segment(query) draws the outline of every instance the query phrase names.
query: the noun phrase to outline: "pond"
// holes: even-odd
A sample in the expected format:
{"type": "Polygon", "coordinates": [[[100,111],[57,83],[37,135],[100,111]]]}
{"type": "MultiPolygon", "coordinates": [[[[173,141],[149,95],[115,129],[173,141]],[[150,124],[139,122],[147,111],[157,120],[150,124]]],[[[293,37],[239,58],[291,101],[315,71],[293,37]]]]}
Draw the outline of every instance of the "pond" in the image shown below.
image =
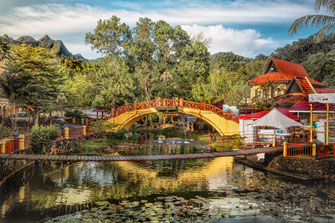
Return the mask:
{"type": "MultiPolygon", "coordinates": [[[[0,222],[151,222],[286,222],[290,221],[309,222],[335,222],[335,185],[330,182],[299,182],[283,177],[254,170],[236,162],[231,156],[212,159],[134,162],[115,162],[107,163],[83,162],[63,164],[49,163],[39,163],[17,175],[0,188],[0,222]]],[[[118,152],[122,155],[191,153],[204,151],[204,147],[201,143],[192,141],[180,142],[173,140],[161,142],[153,142],[144,147],[136,148],[126,148],[118,152]]]]}

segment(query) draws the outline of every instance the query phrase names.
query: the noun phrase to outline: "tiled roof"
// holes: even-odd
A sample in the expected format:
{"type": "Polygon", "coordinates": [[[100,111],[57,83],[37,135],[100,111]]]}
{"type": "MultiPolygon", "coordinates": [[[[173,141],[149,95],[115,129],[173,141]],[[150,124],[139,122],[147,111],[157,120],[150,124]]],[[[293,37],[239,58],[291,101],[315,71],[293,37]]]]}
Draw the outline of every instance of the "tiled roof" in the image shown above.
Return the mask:
{"type": "Polygon", "coordinates": [[[260,85],[264,84],[270,81],[272,82],[287,81],[291,81],[293,77],[288,77],[287,75],[280,73],[267,73],[248,81],[250,83],[252,83],[260,85]]]}
{"type": "Polygon", "coordinates": [[[302,65],[286,61],[279,59],[273,58],[272,61],[273,61],[280,72],[281,73],[289,75],[293,77],[293,76],[303,78],[308,75],[306,71],[302,65]]]}
{"type": "Polygon", "coordinates": [[[302,78],[307,77],[309,81],[310,81],[312,85],[316,85],[325,86],[325,85],[310,78],[302,65],[282,60],[274,58],[272,58],[272,60],[275,65],[278,69],[279,72],[275,73],[266,73],[247,82],[261,85],[264,84],[269,81],[275,82],[284,81],[290,81],[294,78],[292,77],[302,78]]]}
{"type": "Polygon", "coordinates": [[[315,88],[315,91],[318,93],[335,93],[335,88],[315,88]]]}
{"type": "Polygon", "coordinates": [[[313,94],[314,92],[310,85],[305,78],[296,78],[299,84],[304,92],[302,93],[309,94],[313,94]]]}

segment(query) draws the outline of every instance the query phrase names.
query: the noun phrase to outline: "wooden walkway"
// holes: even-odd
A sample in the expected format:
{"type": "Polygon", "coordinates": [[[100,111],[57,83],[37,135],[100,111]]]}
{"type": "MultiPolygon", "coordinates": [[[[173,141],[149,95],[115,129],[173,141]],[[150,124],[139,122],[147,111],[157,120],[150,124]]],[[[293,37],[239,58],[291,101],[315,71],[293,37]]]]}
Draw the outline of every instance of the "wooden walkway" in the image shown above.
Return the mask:
{"type": "Polygon", "coordinates": [[[245,149],[224,152],[201,153],[191,154],[186,154],[166,155],[128,156],[94,156],[72,155],[45,155],[23,154],[0,154],[0,159],[22,160],[39,161],[65,161],[69,162],[86,161],[102,162],[121,161],[144,161],[167,160],[177,160],[194,159],[211,158],[233,156],[248,155],[252,155],[260,153],[271,153],[280,152],[284,149],[281,147],[271,147],[267,148],[245,149]]]}

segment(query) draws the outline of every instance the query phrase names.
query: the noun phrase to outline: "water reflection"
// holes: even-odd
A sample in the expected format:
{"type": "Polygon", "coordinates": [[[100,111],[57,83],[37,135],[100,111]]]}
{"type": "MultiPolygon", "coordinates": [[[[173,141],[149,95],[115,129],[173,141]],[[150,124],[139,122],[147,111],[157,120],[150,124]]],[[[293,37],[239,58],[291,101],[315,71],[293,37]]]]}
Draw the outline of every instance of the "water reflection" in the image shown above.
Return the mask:
{"type": "MultiPolygon", "coordinates": [[[[228,157],[209,160],[189,160],[157,161],[136,163],[132,162],[98,163],[91,162],[85,163],[81,162],[68,165],[64,164],[59,164],[49,163],[35,165],[32,170],[27,170],[33,172],[32,176],[21,186],[16,190],[12,190],[6,191],[9,185],[1,188],[1,193],[10,193],[4,200],[0,200],[1,204],[1,215],[4,216],[14,210],[18,205],[26,211],[36,210],[54,207],[58,205],[70,205],[107,199],[118,199],[136,196],[147,196],[153,194],[158,194],[176,192],[184,192],[198,190],[211,190],[222,184],[227,182],[226,175],[231,171],[233,164],[233,158],[228,157]]],[[[143,148],[124,149],[121,155],[161,154],[178,154],[199,152],[202,147],[196,144],[189,144],[185,145],[175,144],[164,144],[156,145],[152,144],[143,148]]],[[[9,184],[14,183],[9,181],[9,184]]]]}
{"type": "MultiPolygon", "coordinates": [[[[288,215],[300,214],[298,206],[302,199],[308,200],[308,208],[311,212],[323,204],[319,199],[318,189],[320,185],[301,185],[279,177],[262,173],[234,162],[233,157],[222,157],[213,159],[178,160],[170,161],[130,162],[99,163],[91,162],[84,163],[82,162],[70,164],[41,163],[23,173],[27,180],[22,184],[14,184],[15,178],[0,190],[1,195],[6,195],[0,197],[1,217],[10,220],[13,216],[20,215],[24,218],[39,220],[49,215],[61,215],[63,210],[58,207],[65,205],[85,204],[97,201],[116,199],[117,201],[129,198],[133,200],[150,199],[150,197],[178,195],[188,199],[200,195],[206,197],[205,203],[214,216],[229,216],[231,221],[222,218],[219,222],[231,222],[242,218],[251,222],[253,218],[257,223],[262,219],[266,222],[274,222],[274,218],[270,217],[270,213],[264,212],[264,205],[271,207],[275,210],[279,209],[287,211],[288,215]],[[286,200],[285,193],[289,193],[293,186],[293,196],[286,200]],[[283,205],[274,201],[284,199],[283,205]],[[295,200],[295,191],[304,191],[298,193],[295,200]],[[56,208],[60,212],[55,212],[56,208]]],[[[149,154],[171,154],[200,151],[196,146],[188,145],[173,145],[149,146],[145,148],[127,149],[119,153],[130,155],[149,154]]],[[[327,199],[334,201],[334,187],[325,186],[323,193],[329,195],[327,199]]]]}

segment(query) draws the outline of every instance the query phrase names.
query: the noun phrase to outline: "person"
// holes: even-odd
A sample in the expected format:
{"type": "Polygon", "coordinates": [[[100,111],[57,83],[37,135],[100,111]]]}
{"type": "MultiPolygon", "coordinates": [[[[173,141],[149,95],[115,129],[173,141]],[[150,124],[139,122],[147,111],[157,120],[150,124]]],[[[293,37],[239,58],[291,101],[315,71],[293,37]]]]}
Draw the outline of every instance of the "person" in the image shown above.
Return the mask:
{"type": "Polygon", "coordinates": [[[65,128],[69,128],[63,124],[61,128],[62,132],[62,137],[65,138],[65,128]]]}
{"type": "Polygon", "coordinates": [[[12,135],[14,138],[14,139],[18,139],[18,138],[20,134],[16,128],[14,132],[12,135]]]}

